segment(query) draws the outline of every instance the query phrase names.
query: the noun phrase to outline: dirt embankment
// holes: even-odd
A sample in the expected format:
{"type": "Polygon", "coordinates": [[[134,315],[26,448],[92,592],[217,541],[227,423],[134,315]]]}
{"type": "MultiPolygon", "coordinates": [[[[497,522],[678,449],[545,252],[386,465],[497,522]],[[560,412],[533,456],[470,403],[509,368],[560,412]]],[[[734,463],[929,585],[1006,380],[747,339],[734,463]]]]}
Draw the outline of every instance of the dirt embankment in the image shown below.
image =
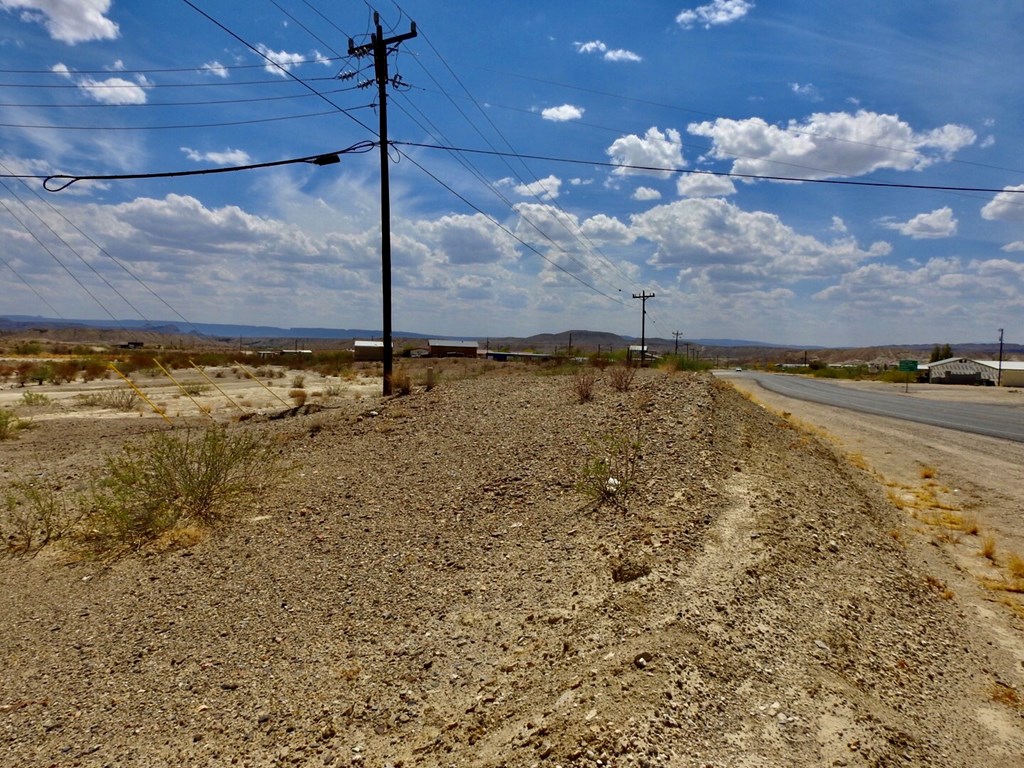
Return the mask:
{"type": "MultiPolygon", "coordinates": [[[[0,758],[11,765],[662,766],[1019,766],[1024,749],[1024,721],[1015,691],[1024,683],[1021,667],[957,590],[950,590],[900,532],[907,521],[872,475],[854,466],[827,443],[800,431],[710,377],[647,372],[623,395],[599,382],[595,402],[575,403],[568,376],[540,376],[511,367],[386,402],[346,401],[316,415],[233,427],[263,431],[290,468],[277,489],[236,512],[236,520],[191,549],[134,556],[109,566],[64,562],[58,553],[0,562],[4,599],[0,613],[0,758]],[[639,470],[623,510],[594,507],[575,485],[581,468],[620,436],[629,439],[639,431],[639,470]]],[[[138,420],[54,420],[0,445],[3,472],[52,471],[71,485],[132,433],[138,420]]]]}

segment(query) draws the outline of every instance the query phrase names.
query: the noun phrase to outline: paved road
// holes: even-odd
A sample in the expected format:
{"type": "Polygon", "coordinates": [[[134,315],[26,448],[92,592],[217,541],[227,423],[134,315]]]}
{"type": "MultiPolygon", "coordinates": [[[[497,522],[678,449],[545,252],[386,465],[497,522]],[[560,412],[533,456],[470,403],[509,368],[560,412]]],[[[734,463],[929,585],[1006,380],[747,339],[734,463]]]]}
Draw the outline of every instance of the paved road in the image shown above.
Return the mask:
{"type": "Polygon", "coordinates": [[[745,371],[719,373],[725,377],[739,377],[756,380],[761,387],[785,396],[884,417],[895,418],[1020,442],[1024,442],[1024,410],[1007,406],[917,399],[909,395],[905,396],[869,392],[843,387],[831,382],[791,375],[762,373],[745,371]]]}

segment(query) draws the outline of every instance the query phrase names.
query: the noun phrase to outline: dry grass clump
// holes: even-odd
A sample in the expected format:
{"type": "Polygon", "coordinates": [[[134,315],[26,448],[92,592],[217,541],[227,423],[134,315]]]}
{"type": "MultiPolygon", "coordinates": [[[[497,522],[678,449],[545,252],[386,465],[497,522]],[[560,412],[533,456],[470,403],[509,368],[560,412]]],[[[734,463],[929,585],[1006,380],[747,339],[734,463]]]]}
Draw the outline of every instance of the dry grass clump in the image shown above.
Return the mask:
{"type": "Polygon", "coordinates": [[[140,401],[138,394],[130,388],[121,388],[119,389],[107,389],[76,395],[75,400],[85,407],[95,407],[127,412],[137,408],[140,401]]]}
{"type": "Polygon", "coordinates": [[[19,480],[11,485],[5,495],[0,512],[0,535],[9,554],[22,555],[34,553],[51,541],[55,541],[67,535],[77,523],[81,513],[77,511],[57,489],[42,481],[30,482],[19,480]]]}
{"type": "Polygon", "coordinates": [[[631,387],[636,374],[637,368],[627,363],[622,365],[612,366],[608,371],[608,380],[610,385],[618,392],[627,392],[631,387]]]}
{"type": "Polygon", "coordinates": [[[276,463],[272,445],[253,433],[230,433],[221,427],[198,432],[188,431],[183,434],[160,432],[137,444],[126,446],[121,455],[108,459],[104,472],[87,497],[80,540],[98,550],[107,551],[123,547],[138,548],[182,526],[206,527],[226,517],[230,502],[270,480],[276,463]]]}
{"type": "Polygon", "coordinates": [[[1006,559],[1006,568],[1012,578],[1024,580],[1024,558],[1023,558],[1015,553],[1010,553],[1006,559]]]}
{"type": "Polygon", "coordinates": [[[996,550],[996,543],[994,537],[990,536],[986,536],[982,542],[982,546],[980,552],[981,555],[990,561],[995,562],[996,550]]]}
{"type": "Polygon", "coordinates": [[[49,404],[52,400],[45,394],[31,391],[27,391],[22,394],[21,401],[22,406],[33,407],[43,406],[49,404]]]}
{"type": "Polygon", "coordinates": [[[305,389],[293,389],[288,392],[289,396],[298,408],[305,404],[308,394],[305,389]]]}
{"type": "Polygon", "coordinates": [[[28,428],[29,422],[16,416],[14,412],[5,408],[0,408],[0,440],[15,439],[19,430],[28,428]]]}
{"type": "Polygon", "coordinates": [[[571,388],[579,403],[584,403],[592,401],[594,396],[594,391],[597,380],[597,371],[593,368],[581,366],[574,371],[571,381],[571,388]]]}
{"type": "Polygon", "coordinates": [[[590,457],[578,472],[576,487],[596,507],[609,504],[625,511],[628,498],[638,480],[642,456],[642,443],[640,433],[637,429],[606,436],[595,444],[590,457]]]}
{"type": "Polygon", "coordinates": [[[391,390],[394,395],[406,396],[410,394],[412,390],[412,380],[408,372],[404,370],[394,370],[391,374],[391,390]]]}

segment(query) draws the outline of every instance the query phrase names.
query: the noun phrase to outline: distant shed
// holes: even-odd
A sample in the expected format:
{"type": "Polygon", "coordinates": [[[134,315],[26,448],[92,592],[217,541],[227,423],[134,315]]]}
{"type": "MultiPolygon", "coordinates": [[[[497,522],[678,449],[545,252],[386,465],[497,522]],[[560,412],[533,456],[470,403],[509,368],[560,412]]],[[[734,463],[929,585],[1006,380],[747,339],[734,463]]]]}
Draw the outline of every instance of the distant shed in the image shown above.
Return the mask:
{"type": "Polygon", "coordinates": [[[1024,361],[1010,361],[1004,360],[1001,362],[997,360],[978,360],[977,363],[993,369],[996,381],[1002,386],[1007,387],[1024,387],[1024,361]]]}
{"type": "Polygon", "coordinates": [[[371,340],[355,340],[353,348],[354,356],[355,361],[382,361],[384,357],[384,342],[371,340]]]}
{"type": "Polygon", "coordinates": [[[428,344],[431,357],[452,357],[475,358],[478,356],[478,342],[474,340],[472,341],[462,341],[429,339],[428,344]]]}
{"type": "Polygon", "coordinates": [[[952,384],[995,385],[999,371],[988,363],[973,360],[961,357],[955,357],[929,363],[929,383],[936,384],[952,384]]]}

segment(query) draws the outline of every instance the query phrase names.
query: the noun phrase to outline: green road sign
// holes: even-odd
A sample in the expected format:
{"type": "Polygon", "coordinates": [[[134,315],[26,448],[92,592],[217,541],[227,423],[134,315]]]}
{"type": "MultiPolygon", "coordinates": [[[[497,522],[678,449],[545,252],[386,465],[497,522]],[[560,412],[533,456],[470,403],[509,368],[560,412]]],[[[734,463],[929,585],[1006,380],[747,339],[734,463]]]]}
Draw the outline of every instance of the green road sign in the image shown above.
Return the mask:
{"type": "Polygon", "coordinates": [[[915,360],[899,360],[899,370],[907,372],[913,372],[917,371],[918,366],[918,362],[915,360]]]}

